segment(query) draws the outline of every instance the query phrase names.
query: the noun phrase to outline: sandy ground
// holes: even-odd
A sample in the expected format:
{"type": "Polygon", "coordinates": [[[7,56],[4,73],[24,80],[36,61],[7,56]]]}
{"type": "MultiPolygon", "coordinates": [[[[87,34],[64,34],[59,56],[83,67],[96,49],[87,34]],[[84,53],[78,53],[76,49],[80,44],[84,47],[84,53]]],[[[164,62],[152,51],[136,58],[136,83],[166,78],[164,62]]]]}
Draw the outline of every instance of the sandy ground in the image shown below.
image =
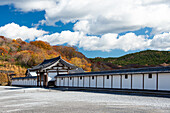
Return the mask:
{"type": "Polygon", "coordinates": [[[113,94],[99,93],[90,92],[74,91],[68,91],[52,90],[40,88],[28,88],[18,87],[0,86],[0,112],[2,113],[6,113],[10,112],[15,113],[65,113],[170,113],[170,98],[156,97],[152,97],[142,96],[113,94]]]}

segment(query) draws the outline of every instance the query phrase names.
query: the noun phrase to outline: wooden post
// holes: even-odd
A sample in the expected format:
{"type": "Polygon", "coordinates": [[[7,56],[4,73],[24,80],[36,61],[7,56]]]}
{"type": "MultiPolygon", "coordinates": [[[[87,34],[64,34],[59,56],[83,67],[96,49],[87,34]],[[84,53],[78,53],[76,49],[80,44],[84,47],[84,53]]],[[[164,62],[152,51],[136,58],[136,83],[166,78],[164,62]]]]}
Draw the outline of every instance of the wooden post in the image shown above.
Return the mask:
{"type": "Polygon", "coordinates": [[[111,88],[113,88],[113,75],[111,75],[111,88]]]}
{"type": "Polygon", "coordinates": [[[42,86],[41,83],[41,72],[40,74],[39,80],[40,78],[39,82],[40,80],[40,88],[42,86]]]}
{"type": "Polygon", "coordinates": [[[96,77],[96,89],[97,87],[97,75],[96,77]]]}
{"type": "Polygon", "coordinates": [[[158,85],[158,73],[156,73],[156,90],[160,90],[158,88],[159,83],[158,85]]]}
{"type": "Polygon", "coordinates": [[[44,88],[46,83],[44,82],[46,82],[45,77],[45,72],[43,72],[43,86],[44,88]]]}
{"type": "Polygon", "coordinates": [[[120,87],[122,90],[122,75],[120,75],[120,87]]]}

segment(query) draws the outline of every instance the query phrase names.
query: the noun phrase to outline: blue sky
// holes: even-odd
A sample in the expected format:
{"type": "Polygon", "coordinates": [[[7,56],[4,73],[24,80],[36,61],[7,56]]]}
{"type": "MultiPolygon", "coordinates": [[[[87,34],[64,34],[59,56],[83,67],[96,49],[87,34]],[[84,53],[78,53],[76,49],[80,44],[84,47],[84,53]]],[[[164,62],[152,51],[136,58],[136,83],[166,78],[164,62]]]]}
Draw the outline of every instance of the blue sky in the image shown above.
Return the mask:
{"type": "Polygon", "coordinates": [[[90,1],[92,0],[83,1],[83,0],[78,1],[74,0],[66,1],[68,0],[29,0],[25,1],[19,0],[2,0],[0,3],[0,13],[1,17],[0,22],[0,34],[9,38],[14,39],[21,38],[22,40],[29,41],[41,40],[46,41],[52,45],[63,45],[76,46],[78,50],[88,57],[118,57],[127,54],[141,51],[150,49],[153,50],[163,50],[170,51],[170,16],[167,14],[170,14],[170,5],[169,1],[161,0],[140,0],[137,2],[134,0],[130,1],[122,0],[109,1],[99,0],[90,1]]]}

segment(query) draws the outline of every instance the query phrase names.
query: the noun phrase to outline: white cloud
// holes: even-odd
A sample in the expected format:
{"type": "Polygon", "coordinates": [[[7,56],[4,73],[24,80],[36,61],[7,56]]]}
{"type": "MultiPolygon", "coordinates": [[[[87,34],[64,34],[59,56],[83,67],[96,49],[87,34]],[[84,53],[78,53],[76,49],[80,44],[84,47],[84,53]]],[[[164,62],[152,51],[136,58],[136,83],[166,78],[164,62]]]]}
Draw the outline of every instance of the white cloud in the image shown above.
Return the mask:
{"type": "Polygon", "coordinates": [[[167,14],[170,14],[170,1],[168,0],[25,0],[27,1],[19,0],[8,0],[6,1],[0,1],[0,5],[10,4],[14,4],[14,5],[18,10],[26,12],[31,11],[37,11],[44,10],[45,12],[45,18],[46,22],[45,23],[49,25],[54,25],[56,21],[61,21],[65,23],[70,22],[77,22],[73,28],[77,31],[82,31],[89,34],[95,34],[93,35],[99,34],[114,33],[118,33],[126,31],[130,31],[137,30],[144,27],[149,27],[153,28],[153,32],[154,34],[158,34],[162,32],[169,32],[170,30],[170,16],[167,14]]]}
{"type": "Polygon", "coordinates": [[[29,28],[25,26],[19,26],[18,24],[12,23],[10,23],[4,26],[0,27],[0,35],[10,38],[14,39],[21,38],[23,40],[31,40],[29,41],[36,39],[34,38],[39,37],[43,35],[49,33],[47,32],[42,30],[38,30],[35,28],[29,28]]]}
{"type": "Polygon", "coordinates": [[[118,34],[113,33],[109,33],[105,34],[100,37],[96,36],[88,36],[84,34],[79,32],[64,31],[60,33],[56,33],[49,35],[45,35],[41,37],[40,37],[36,40],[41,40],[46,41],[53,45],[60,45],[65,44],[65,43],[73,46],[77,46],[84,49],[85,50],[92,51],[96,50],[105,51],[110,51],[116,49],[120,49],[125,51],[136,50],[152,49],[163,50],[170,50],[170,33],[166,33],[157,35],[155,35],[153,39],[149,39],[148,40],[147,35],[141,35],[137,36],[133,33],[126,33],[126,34],[122,36],[118,36],[118,34]]]}
{"type": "Polygon", "coordinates": [[[75,32],[67,31],[63,31],[60,33],[56,33],[49,35],[45,35],[41,37],[40,36],[37,40],[47,41],[48,42],[53,45],[59,45],[67,43],[68,44],[72,46],[78,45],[79,39],[80,41],[83,36],[83,33],[75,32]]]}
{"type": "Polygon", "coordinates": [[[155,35],[152,40],[150,46],[151,49],[158,50],[170,50],[170,32],[168,33],[166,33],[155,35]]]}
{"type": "Polygon", "coordinates": [[[128,33],[122,36],[116,37],[119,35],[115,34],[106,34],[101,37],[101,38],[93,36],[94,37],[89,36],[84,38],[80,41],[80,45],[79,46],[84,48],[86,50],[94,50],[109,51],[115,49],[120,49],[125,51],[134,50],[141,50],[146,49],[149,45],[149,41],[151,41],[147,39],[143,36],[137,36],[133,33],[128,33]]]}

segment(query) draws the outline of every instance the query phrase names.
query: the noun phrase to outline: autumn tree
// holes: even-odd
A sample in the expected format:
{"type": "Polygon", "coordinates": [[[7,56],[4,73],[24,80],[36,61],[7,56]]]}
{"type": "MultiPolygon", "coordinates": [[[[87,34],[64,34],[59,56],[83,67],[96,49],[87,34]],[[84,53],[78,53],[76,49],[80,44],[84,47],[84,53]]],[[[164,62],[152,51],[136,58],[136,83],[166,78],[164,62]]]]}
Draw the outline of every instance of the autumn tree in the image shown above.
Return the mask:
{"type": "Polygon", "coordinates": [[[75,58],[71,58],[70,64],[71,63],[77,66],[78,67],[79,67],[86,71],[90,72],[91,70],[91,64],[89,63],[83,58],[82,59],[77,57],[73,57],[75,58]]]}
{"type": "Polygon", "coordinates": [[[42,48],[48,50],[52,49],[49,43],[42,41],[34,41],[30,42],[30,44],[35,45],[37,47],[42,48]]]}

